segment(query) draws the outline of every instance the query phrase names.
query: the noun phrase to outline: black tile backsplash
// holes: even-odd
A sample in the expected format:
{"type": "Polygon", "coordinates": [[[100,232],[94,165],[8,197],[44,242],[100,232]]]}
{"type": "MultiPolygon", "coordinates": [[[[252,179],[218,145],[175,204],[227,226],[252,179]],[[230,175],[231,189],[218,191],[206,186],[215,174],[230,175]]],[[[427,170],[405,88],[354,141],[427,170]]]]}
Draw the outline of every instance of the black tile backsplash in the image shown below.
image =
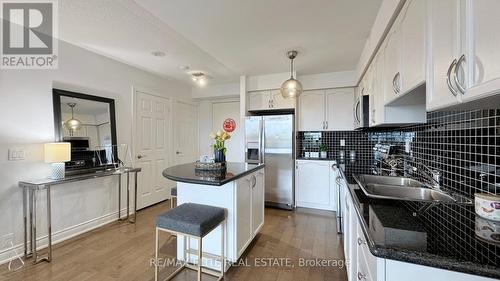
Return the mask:
{"type": "MultiPolygon", "coordinates": [[[[409,146],[411,152],[402,155],[407,165],[415,166],[418,170],[422,170],[423,166],[439,170],[442,174],[442,185],[445,190],[462,195],[472,200],[476,192],[500,195],[500,109],[490,110],[458,111],[450,112],[428,112],[426,124],[414,125],[396,129],[382,129],[374,131],[299,132],[298,136],[297,153],[298,157],[304,157],[305,151],[319,151],[319,145],[323,143],[328,146],[328,158],[339,159],[340,150],[345,150],[346,176],[355,173],[371,173],[373,154],[373,147],[377,142],[398,145],[404,152],[405,144],[409,146]],[[354,162],[349,160],[349,150],[356,150],[356,158],[354,162]],[[340,146],[341,139],[345,140],[345,146],[340,146]]],[[[473,206],[447,205],[437,205],[417,216],[428,225],[435,226],[428,229],[428,246],[440,251],[447,256],[453,256],[460,260],[470,261],[483,264],[496,265],[500,264],[500,245],[479,242],[474,236],[474,228],[476,217],[473,206]]],[[[407,208],[415,212],[421,207],[420,203],[406,203],[407,208]]],[[[405,175],[424,181],[423,173],[417,172],[405,175]]]]}

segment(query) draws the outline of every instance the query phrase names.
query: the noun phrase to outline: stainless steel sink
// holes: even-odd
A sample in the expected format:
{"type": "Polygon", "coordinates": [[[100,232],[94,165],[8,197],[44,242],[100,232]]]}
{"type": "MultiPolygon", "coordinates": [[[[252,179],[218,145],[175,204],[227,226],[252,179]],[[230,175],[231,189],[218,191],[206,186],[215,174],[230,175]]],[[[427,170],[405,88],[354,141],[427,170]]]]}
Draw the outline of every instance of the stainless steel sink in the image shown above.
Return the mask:
{"type": "Polygon", "coordinates": [[[354,175],[354,177],[363,191],[368,197],[382,199],[404,200],[409,201],[441,202],[456,202],[456,200],[450,195],[445,192],[433,189],[418,181],[412,179],[399,177],[378,176],[372,175],[354,175]]]}

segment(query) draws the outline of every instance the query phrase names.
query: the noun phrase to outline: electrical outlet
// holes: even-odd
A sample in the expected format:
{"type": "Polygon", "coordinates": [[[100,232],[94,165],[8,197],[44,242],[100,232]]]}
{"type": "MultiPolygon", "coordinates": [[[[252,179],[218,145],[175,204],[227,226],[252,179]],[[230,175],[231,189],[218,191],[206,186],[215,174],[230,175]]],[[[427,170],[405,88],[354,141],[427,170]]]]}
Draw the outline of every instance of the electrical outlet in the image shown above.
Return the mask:
{"type": "Polygon", "coordinates": [[[12,148],[8,150],[8,160],[11,161],[16,161],[25,160],[25,152],[23,149],[19,148],[12,148]]]}
{"type": "Polygon", "coordinates": [[[2,244],[1,243],[2,249],[6,249],[12,247],[12,245],[14,241],[14,233],[10,233],[10,234],[3,235],[1,240],[2,244]]]}

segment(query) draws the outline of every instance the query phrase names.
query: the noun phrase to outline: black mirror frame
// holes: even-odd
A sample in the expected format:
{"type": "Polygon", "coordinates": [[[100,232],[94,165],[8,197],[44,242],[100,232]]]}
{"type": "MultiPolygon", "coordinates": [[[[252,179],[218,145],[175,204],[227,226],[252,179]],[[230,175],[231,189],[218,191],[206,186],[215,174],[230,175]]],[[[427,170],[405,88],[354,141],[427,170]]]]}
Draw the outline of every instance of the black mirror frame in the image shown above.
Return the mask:
{"type": "Polygon", "coordinates": [[[55,141],[58,142],[63,141],[63,133],[60,127],[62,123],[61,112],[61,96],[71,97],[76,98],[90,100],[100,102],[108,103],[109,105],[111,136],[112,139],[111,142],[113,146],[117,146],[116,120],[115,111],[115,100],[113,99],[90,95],[74,92],[58,89],[52,89],[53,105],[54,123],[55,137],[55,141]]]}

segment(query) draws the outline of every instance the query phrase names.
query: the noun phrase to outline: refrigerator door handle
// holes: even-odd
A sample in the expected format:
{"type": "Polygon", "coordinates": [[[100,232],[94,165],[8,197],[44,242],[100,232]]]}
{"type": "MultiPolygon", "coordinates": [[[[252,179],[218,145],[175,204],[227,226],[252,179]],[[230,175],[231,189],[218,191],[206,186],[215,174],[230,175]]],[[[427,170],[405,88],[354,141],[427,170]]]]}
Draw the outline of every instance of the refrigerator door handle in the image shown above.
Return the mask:
{"type": "Polygon", "coordinates": [[[259,139],[260,143],[260,150],[259,148],[260,153],[259,157],[260,163],[265,163],[265,123],[263,117],[260,121],[260,130],[259,135],[260,135],[259,139]]]}

